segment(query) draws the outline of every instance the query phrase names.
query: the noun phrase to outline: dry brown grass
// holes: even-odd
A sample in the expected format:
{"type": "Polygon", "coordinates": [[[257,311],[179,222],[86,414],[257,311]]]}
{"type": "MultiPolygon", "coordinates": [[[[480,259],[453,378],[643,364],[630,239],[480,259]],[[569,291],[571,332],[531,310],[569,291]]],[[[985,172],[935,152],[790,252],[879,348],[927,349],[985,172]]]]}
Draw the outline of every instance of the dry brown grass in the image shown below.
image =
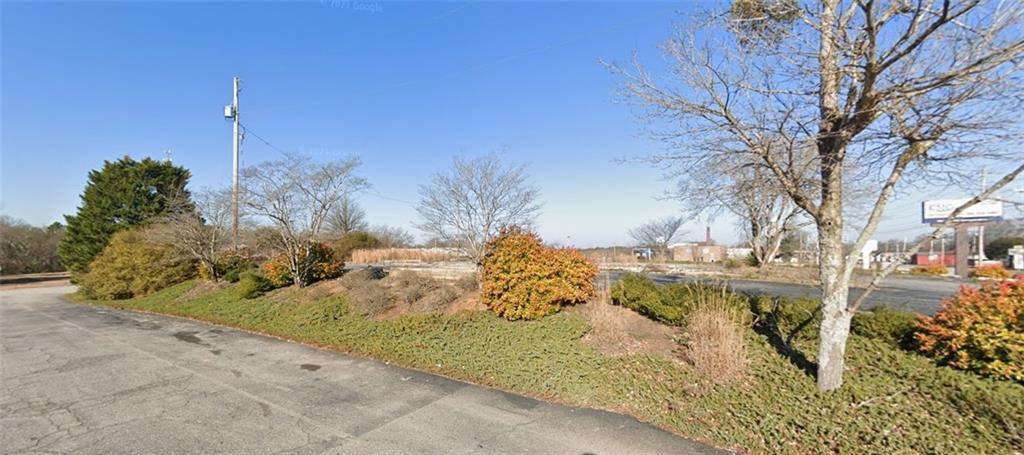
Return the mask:
{"type": "Polygon", "coordinates": [[[581,249],[580,252],[591,261],[598,264],[607,263],[626,263],[630,264],[637,263],[638,261],[631,248],[622,247],[624,248],[599,248],[581,249]]]}
{"type": "Polygon", "coordinates": [[[699,372],[713,383],[727,383],[742,379],[746,376],[748,364],[747,352],[743,337],[743,327],[731,311],[711,305],[699,306],[690,313],[684,333],[686,344],[684,351],[685,358],[699,372]]]}
{"type": "Polygon", "coordinates": [[[365,316],[378,319],[388,319],[398,317],[406,314],[445,313],[461,298],[466,294],[454,285],[443,280],[439,280],[430,276],[406,270],[395,271],[385,276],[377,274],[375,270],[366,269],[349,272],[337,281],[348,298],[349,303],[355,311],[365,316]]]}
{"type": "Polygon", "coordinates": [[[355,263],[374,264],[378,264],[391,261],[414,261],[430,263],[447,261],[459,258],[459,256],[456,252],[449,250],[437,248],[382,248],[380,249],[360,249],[352,251],[352,257],[351,261],[355,263]]]}

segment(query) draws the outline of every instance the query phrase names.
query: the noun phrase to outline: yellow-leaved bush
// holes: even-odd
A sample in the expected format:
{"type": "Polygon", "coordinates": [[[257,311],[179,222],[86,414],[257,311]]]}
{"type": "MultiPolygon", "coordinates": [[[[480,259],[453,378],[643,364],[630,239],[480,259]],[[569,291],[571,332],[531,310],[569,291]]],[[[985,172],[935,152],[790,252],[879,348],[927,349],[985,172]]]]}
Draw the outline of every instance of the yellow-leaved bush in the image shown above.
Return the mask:
{"type": "Polygon", "coordinates": [[[933,317],[924,317],[918,321],[918,332],[914,335],[920,351],[934,357],[942,363],[962,369],[975,371],[984,375],[1024,382],[1024,280],[1011,282],[985,283],[979,288],[963,285],[956,295],[944,302],[938,313],[933,317]]]}
{"type": "Polygon", "coordinates": [[[597,274],[597,267],[576,250],[569,248],[556,248],[545,246],[537,235],[517,229],[510,229],[503,232],[487,244],[482,262],[481,289],[481,301],[501,316],[510,320],[535,319],[558,312],[562,306],[585,302],[594,295],[594,279],[597,274]]]}
{"type": "Polygon", "coordinates": [[[126,299],[143,296],[188,279],[192,277],[195,269],[192,261],[175,254],[173,248],[169,245],[147,241],[145,234],[138,230],[127,230],[116,233],[101,253],[90,263],[88,271],[80,281],[80,289],[87,297],[103,300],[126,299]]]}

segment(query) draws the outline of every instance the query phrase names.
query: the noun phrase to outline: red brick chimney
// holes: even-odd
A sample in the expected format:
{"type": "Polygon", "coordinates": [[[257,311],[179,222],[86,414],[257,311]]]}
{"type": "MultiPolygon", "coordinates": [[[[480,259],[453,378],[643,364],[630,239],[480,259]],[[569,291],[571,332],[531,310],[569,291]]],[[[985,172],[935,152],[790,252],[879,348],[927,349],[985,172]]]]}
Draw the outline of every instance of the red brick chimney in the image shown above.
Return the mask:
{"type": "Polygon", "coordinates": [[[708,246],[712,245],[711,230],[710,226],[707,226],[706,229],[705,241],[705,245],[708,246]]]}

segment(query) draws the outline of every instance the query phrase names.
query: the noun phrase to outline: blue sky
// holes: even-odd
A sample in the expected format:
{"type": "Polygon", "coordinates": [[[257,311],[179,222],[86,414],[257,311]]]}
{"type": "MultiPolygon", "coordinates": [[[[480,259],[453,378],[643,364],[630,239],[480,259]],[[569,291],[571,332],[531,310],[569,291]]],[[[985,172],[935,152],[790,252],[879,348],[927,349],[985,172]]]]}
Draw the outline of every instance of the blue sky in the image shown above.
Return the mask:
{"type": "MultiPolygon", "coordinates": [[[[538,229],[547,240],[584,246],[628,242],[627,229],[648,219],[676,214],[679,205],[655,199],[667,186],[656,169],[617,160],[658,151],[660,145],[644,138],[630,108],[616,101],[617,79],[602,67],[598,60],[627,61],[635,49],[645,61],[657,64],[660,58],[656,46],[670,35],[672,21],[714,3],[416,3],[323,1],[306,3],[2,3],[2,146],[0,211],[42,225],[74,212],[88,170],[123,155],[160,157],[170,148],[174,161],[192,170],[195,188],[230,183],[231,148],[230,125],[222,117],[222,107],[230,101],[231,76],[243,78],[242,123],[277,147],[323,159],[354,154],[363,157],[362,173],[373,185],[373,191],[360,197],[371,221],[413,229],[418,186],[456,157],[498,152],[513,162],[527,163],[534,183],[541,189],[544,206],[538,229]]],[[[883,238],[917,234],[916,200],[907,200],[882,227],[883,238]]],[[[278,157],[278,152],[251,135],[244,144],[243,165],[278,157]]],[[[720,219],[712,226],[717,241],[736,242],[732,220],[720,219]]],[[[697,238],[704,230],[695,222],[687,229],[697,238]]]]}

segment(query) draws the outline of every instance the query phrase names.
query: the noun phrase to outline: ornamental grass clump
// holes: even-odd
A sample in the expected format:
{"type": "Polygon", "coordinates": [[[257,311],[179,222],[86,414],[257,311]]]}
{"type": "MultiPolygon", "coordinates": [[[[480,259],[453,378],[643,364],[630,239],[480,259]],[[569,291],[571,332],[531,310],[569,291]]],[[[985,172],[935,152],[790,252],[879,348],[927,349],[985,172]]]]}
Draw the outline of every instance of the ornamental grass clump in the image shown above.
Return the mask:
{"type": "Polygon", "coordinates": [[[585,302],[595,294],[594,281],[598,268],[575,249],[549,247],[542,244],[541,240],[537,235],[516,229],[505,231],[487,244],[482,262],[481,285],[481,301],[499,315],[509,320],[536,319],[558,312],[563,306],[585,302]]]}
{"type": "Polygon", "coordinates": [[[685,358],[701,376],[714,383],[730,383],[741,379],[747,375],[748,360],[744,338],[745,325],[741,315],[728,305],[711,304],[698,306],[688,315],[684,335],[685,348],[684,353],[685,358]]]}
{"type": "Polygon", "coordinates": [[[1024,279],[1012,282],[985,283],[979,288],[963,285],[955,296],[945,301],[935,317],[922,317],[918,322],[918,332],[914,335],[920,351],[935,358],[941,363],[960,369],[969,370],[988,376],[1024,382],[1024,279]]]}

